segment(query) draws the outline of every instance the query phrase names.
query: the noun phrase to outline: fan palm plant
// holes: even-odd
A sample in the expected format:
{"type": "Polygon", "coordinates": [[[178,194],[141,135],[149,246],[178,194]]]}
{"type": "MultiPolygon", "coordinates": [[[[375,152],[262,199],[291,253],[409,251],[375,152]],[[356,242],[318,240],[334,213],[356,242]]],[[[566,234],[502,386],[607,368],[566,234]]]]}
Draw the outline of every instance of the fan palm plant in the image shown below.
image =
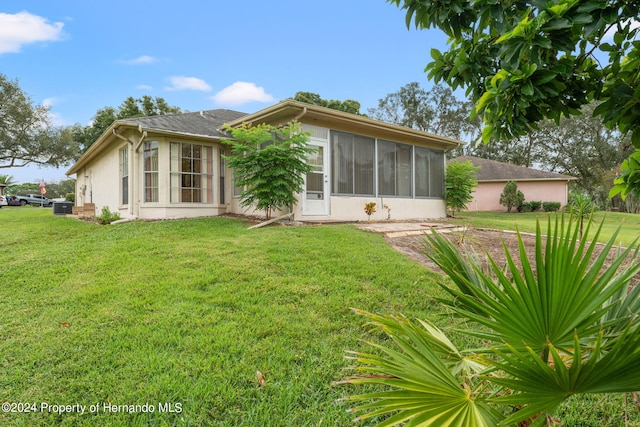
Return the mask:
{"type": "Polygon", "coordinates": [[[582,238],[584,221],[594,212],[596,207],[592,199],[588,194],[580,192],[572,192],[570,195],[570,201],[569,206],[571,213],[578,216],[580,223],[580,238],[582,238]]]}
{"type": "Polygon", "coordinates": [[[0,174],[0,184],[3,184],[8,187],[14,185],[15,183],[14,177],[11,175],[4,174],[0,174]]]}
{"type": "MultiPolygon", "coordinates": [[[[552,425],[554,410],[571,395],[590,393],[634,392],[640,389],[640,286],[631,287],[631,281],[640,271],[635,244],[612,255],[617,231],[600,252],[596,253],[596,242],[603,223],[595,227],[594,241],[590,243],[579,240],[579,226],[573,217],[560,216],[548,221],[545,239],[538,222],[533,261],[529,261],[522,238],[518,233],[519,252],[512,255],[505,245],[506,265],[502,266],[489,257],[486,271],[475,260],[465,259],[449,241],[436,233],[426,236],[427,255],[450,277],[451,282],[440,284],[449,296],[441,300],[458,316],[478,326],[461,332],[474,337],[482,345],[472,350],[460,350],[433,324],[422,321],[414,322],[402,316],[378,315],[357,311],[390,337],[393,346],[371,343],[372,353],[355,352],[350,355],[357,363],[358,374],[340,383],[377,385],[376,390],[348,397],[355,405],[352,410],[361,413],[357,420],[379,417],[379,426],[407,425],[441,426],[552,425]]],[[[589,220],[586,232],[594,224],[589,220]]]]}

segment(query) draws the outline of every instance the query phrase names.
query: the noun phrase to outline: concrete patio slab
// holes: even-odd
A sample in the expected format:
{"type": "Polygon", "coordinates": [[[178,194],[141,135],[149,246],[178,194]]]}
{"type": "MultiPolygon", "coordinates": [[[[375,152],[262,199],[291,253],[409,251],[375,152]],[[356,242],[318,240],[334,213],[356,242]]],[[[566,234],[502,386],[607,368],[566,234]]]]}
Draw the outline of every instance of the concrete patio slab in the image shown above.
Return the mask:
{"type": "Polygon", "coordinates": [[[368,223],[359,223],[355,225],[365,231],[385,234],[385,236],[390,238],[424,234],[432,229],[436,229],[439,232],[444,232],[459,231],[465,228],[454,225],[438,222],[374,222],[368,223]]]}

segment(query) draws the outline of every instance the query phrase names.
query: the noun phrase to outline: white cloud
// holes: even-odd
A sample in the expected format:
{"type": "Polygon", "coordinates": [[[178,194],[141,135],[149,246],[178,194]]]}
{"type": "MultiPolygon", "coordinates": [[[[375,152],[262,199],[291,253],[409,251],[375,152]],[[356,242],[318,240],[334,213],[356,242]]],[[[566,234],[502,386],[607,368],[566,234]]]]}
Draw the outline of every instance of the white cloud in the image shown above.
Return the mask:
{"type": "MultiPolygon", "coordinates": [[[[603,40],[609,40],[609,41],[613,40],[614,35],[617,33],[617,26],[612,26],[612,28],[604,34],[603,40]]],[[[631,29],[639,28],[640,26],[640,21],[633,19],[635,20],[630,20],[631,22],[631,29]]],[[[629,19],[622,24],[625,25],[629,22],[629,19]]]]}
{"type": "Polygon", "coordinates": [[[211,87],[203,80],[195,77],[177,76],[173,76],[168,78],[168,79],[171,84],[172,85],[164,89],[175,91],[184,90],[210,91],[211,87]]]}
{"type": "Polygon", "coordinates": [[[52,98],[45,98],[42,102],[42,106],[46,107],[47,108],[51,108],[56,102],[57,104],[58,99],[54,97],[50,97],[52,98]]]}
{"type": "Polygon", "coordinates": [[[51,98],[46,98],[42,101],[41,105],[47,108],[49,108],[48,115],[50,122],[53,126],[67,126],[71,124],[68,120],[64,119],[62,115],[59,113],[51,111],[54,106],[62,102],[64,102],[64,98],[56,97],[49,97],[51,98]]]}
{"type": "Polygon", "coordinates": [[[136,85],[136,89],[143,90],[152,90],[153,88],[153,87],[148,85],[142,84],[141,84],[137,86],[136,85]]]}
{"type": "Polygon", "coordinates": [[[158,59],[151,56],[144,55],[137,58],[128,60],[124,60],[120,61],[121,63],[129,65],[133,65],[150,64],[154,63],[158,61],[158,59]]]}
{"type": "Polygon", "coordinates": [[[49,111],[48,115],[49,117],[50,123],[54,126],[68,126],[72,124],[67,120],[59,113],[49,111]]]}
{"type": "Polygon", "coordinates": [[[45,18],[24,11],[14,14],[0,13],[0,54],[7,53],[14,53],[19,52],[22,46],[28,44],[37,42],[56,41],[61,39],[62,35],[62,29],[64,25],[62,22],[49,23],[45,18]]]}
{"type": "Polygon", "coordinates": [[[261,102],[266,103],[275,101],[275,98],[271,95],[266,93],[263,87],[260,87],[253,83],[238,81],[216,93],[211,99],[217,103],[232,106],[237,106],[251,102],[261,102]]]}

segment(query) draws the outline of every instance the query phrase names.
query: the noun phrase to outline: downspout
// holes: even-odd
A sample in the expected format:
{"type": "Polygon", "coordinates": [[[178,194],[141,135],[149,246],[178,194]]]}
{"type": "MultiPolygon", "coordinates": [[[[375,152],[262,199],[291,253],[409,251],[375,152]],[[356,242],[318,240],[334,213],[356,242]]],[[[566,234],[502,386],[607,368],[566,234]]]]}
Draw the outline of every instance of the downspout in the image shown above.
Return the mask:
{"type": "Polygon", "coordinates": [[[138,131],[140,132],[141,136],[135,148],[135,150],[137,153],[139,149],[142,144],[146,138],[147,136],[147,132],[145,129],[144,132],[141,125],[138,126],[138,131]]]}
{"type": "Polygon", "coordinates": [[[304,106],[302,112],[298,114],[298,115],[293,118],[293,121],[297,121],[304,116],[307,112],[307,108],[308,107],[304,106]]]}

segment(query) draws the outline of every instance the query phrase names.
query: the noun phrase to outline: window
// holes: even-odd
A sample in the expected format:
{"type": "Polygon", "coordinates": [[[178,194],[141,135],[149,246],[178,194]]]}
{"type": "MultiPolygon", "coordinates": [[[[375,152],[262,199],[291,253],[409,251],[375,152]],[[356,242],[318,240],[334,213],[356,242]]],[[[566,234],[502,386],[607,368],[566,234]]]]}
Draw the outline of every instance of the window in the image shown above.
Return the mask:
{"type": "MultiPolygon", "coordinates": [[[[321,146],[317,146],[315,151],[309,154],[307,160],[307,164],[311,167],[311,171],[306,176],[306,196],[307,200],[325,200],[324,187],[325,178],[324,153],[324,147],[321,146]]],[[[310,145],[311,148],[316,146],[310,145]]]]}
{"type": "Polygon", "coordinates": [[[171,143],[171,203],[213,203],[213,176],[212,147],[193,144],[179,143],[171,143]]]}
{"type": "Polygon", "coordinates": [[[151,141],[146,143],[145,141],[143,150],[144,154],[144,202],[158,202],[159,197],[158,180],[158,141],[151,141]]]}
{"type": "Polygon", "coordinates": [[[236,185],[235,179],[234,177],[233,184],[234,184],[233,189],[233,196],[234,198],[241,197],[244,187],[236,185]]]}
{"type": "Polygon", "coordinates": [[[374,195],[374,181],[375,143],[374,138],[340,132],[331,132],[332,182],[332,192],[336,194],[374,195]]]}
{"type": "Polygon", "coordinates": [[[126,146],[120,150],[120,169],[121,191],[121,205],[128,205],[129,174],[128,159],[128,147],[126,146]]]}
{"type": "Polygon", "coordinates": [[[378,194],[382,196],[397,196],[412,197],[412,147],[408,145],[400,144],[388,141],[379,140],[377,148],[378,157],[378,194]]]}
{"type": "Polygon", "coordinates": [[[442,198],[444,194],[444,153],[435,151],[420,147],[415,147],[415,191],[416,197],[433,197],[442,198]]]}
{"type": "Polygon", "coordinates": [[[430,153],[430,197],[443,198],[445,186],[444,180],[445,172],[445,166],[444,153],[440,152],[432,151],[430,153]]]}
{"type": "Polygon", "coordinates": [[[331,174],[332,194],[361,196],[442,198],[444,194],[444,152],[408,144],[404,144],[336,131],[331,131],[331,174]]]}

